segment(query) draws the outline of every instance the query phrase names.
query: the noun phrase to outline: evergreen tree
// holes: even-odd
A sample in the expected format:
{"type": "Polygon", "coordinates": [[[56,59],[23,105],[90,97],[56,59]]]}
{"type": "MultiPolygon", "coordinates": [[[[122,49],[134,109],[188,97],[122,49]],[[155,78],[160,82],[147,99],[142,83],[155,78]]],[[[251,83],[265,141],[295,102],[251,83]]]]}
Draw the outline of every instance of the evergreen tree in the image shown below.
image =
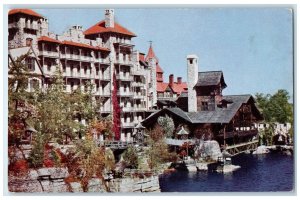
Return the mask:
{"type": "Polygon", "coordinates": [[[120,108],[118,98],[117,96],[118,88],[116,77],[116,75],[114,72],[113,79],[113,90],[112,94],[113,112],[113,131],[115,135],[115,140],[120,140],[120,108]]]}

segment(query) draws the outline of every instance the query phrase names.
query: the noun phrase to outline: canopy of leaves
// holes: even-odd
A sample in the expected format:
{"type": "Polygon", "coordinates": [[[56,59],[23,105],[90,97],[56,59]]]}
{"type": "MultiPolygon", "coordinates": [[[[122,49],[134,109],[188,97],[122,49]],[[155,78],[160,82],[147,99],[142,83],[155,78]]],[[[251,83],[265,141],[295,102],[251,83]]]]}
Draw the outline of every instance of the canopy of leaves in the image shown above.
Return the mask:
{"type": "Polygon", "coordinates": [[[274,95],[266,94],[266,95],[261,93],[257,94],[256,95],[256,99],[258,106],[258,107],[262,113],[266,122],[272,122],[285,123],[289,122],[292,123],[293,119],[293,105],[287,101],[291,98],[286,90],[278,90],[274,95]]]}
{"type": "Polygon", "coordinates": [[[173,131],[174,133],[175,127],[174,122],[172,118],[168,116],[162,117],[164,116],[160,116],[157,121],[159,125],[160,125],[164,132],[167,138],[168,137],[172,137],[173,135],[173,131]]]}

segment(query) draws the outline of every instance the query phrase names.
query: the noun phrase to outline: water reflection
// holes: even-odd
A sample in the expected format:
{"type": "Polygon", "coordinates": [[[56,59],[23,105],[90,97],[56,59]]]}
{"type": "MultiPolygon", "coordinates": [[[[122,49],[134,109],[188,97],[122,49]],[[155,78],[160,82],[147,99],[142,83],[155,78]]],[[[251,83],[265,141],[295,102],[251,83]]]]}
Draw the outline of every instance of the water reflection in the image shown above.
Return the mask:
{"type": "Polygon", "coordinates": [[[232,164],[241,166],[241,168],[233,172],[224,174],[220,173],[209,173],[205,171],[197,172],[176,172],[166,175],[161,176],[160,179],[161,191],[172,192],[225,192],[229,191],[236,192],[240,192],[279,191],[290,191],[293,189],[294,181],[294,171],[293,158],[294,157],[274,154],[269,154],[257,156],[258,155],[247,155],[243,154],[236,157],[232,158],[232,164]]]}

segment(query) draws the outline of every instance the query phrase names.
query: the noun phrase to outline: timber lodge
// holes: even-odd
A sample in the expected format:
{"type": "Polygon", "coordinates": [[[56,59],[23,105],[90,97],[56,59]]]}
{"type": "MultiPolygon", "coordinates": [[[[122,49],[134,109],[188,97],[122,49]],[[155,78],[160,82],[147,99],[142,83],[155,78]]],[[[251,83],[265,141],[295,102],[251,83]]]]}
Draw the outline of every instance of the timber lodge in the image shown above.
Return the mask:
{"type": "MultiPolygon", "coordinates": [[[[224,76],[223,71],[213,71],[199,72],[197,55],[187,55],[187,82],[182,82],[182,77],[174,78],[173,74],[169,75],[169,79],[166,83],[163,78],[163,69],[159,64],[159,60],[155,54],[152,45],[150,45],[147,55],[134,49],[132,38],[137,37],[134,33],[115,22],[113,9],[106,9],[104,15],[104,20],[95,23],[95,25],[85,30],[80,26],[73,26],[61,36],[48,31],[48,20],[43,16],[30,9],[11,9],[8,14],[8,28],[9,64],[13,65],[18,57],[25,54],[30,55],[23,61],[27,64],[31,75],[28,85],[28,90],[32,92],[37,84],[40,88],[46,88],[51,82],[51,77],[58,68],[63,74],[66,92],[70,93],[78,88],[83,92],[87,90],[86,82],[94,85],[93,97],[101,102],[97,106],[99,115],[104,116],[111,114],[114,108],[112,103],[113,75],[116,75],[118,91],[118,100],[121,111],[121,124],[120,129],[121,135],[120,142],[131,142],[136,141],[136,137],[143,133],[143,129],[153,127],[157,122],[157,117],[167,115],[173,119],[177,129],[184,126],[189,128],[190,133],[186,139],[193,142],[197,139],[212,140],[218,141],[221,147],[223,146],[243,143],[246,144],[256,140],[258,134],[257,123],[262,120],[262,116],[256,106],[254,98],[250,95],[222,95],[222,91],[227,87],[224,76]]],[[[181,145],[184,141],[175,136],[168,140],[168,145],[181,145]]],[[[85,126],[88,122],[83,119],[78,119],[85,126]]],[[[101,136],[95,136],[96,140],[106,140],[101,136]]]]}

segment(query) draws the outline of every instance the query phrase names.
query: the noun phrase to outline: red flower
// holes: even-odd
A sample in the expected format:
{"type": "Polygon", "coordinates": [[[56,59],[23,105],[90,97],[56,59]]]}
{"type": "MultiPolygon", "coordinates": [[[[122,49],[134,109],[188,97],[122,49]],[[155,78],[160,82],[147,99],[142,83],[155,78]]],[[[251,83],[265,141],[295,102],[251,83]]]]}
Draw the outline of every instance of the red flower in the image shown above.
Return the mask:
{"type": "Polygon", "coordinates": [[[46,167],[53,167],[54,165],[53,161],[49,159],[45,159],[43,164],[45,168],[46,167]]]}

